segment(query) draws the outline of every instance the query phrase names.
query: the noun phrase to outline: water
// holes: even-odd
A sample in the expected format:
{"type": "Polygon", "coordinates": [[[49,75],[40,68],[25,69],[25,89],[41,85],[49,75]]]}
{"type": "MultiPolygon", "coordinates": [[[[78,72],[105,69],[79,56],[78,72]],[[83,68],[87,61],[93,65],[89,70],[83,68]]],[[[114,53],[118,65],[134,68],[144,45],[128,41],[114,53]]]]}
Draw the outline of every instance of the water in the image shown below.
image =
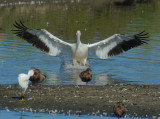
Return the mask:
{"type": "Polygon", "coordinates": [[[79,2],[74,3],[70,2],[64,3],[54,1],[56,3],[38,2],[39,3],[31,2],[23,2],[1,3],[0,6],[0,67],[0,84],[17,84],[17,77],[19,73],[27,73],[31,66],[38,68],[47,75],[48,79],[42,84],[53,85],[62,84],[66,85],[73,84],[84,84],[78,76],[81,71],[88,67],[77,66],[79,67],[72,66],[72,61],[70,57],[64,54],[62,58],[58,57],[52,57],[43,53],[23,40],[15,36],[11,31],[14,27],[13,26],[14,21],[21,19],[25,25],[31,28],[42,28],[47,30],[63,40],[72,43],[76,42],[75,33],[78,29],[82,31],[82,43],[93,43],[104,39],[116,33],[121,33],[134,34],[145,30],[150,33],[150,43],[130,50],[117,56],[111,57],[106,60],[102,60],[95,57],[88,56],[88,66],[93,70],[93,80],[88,84],[93,85],[118,84],[153,84],[155,85],[160,84],[159,76],[160,66],[160,57],[159,53],[160,49],[159,35],[160,29],[159,15],[160,1],[152,4],[139,4],[129,7],[109,6],[102,4],[97,4],[91,3],[87,4],[79,2]]]}
{"type": "MultiPolygon", "coordinates": [[[[90,119],[88,118],[97,119],[117,119],[117,117],[113,116],[106,116],[102,115],[98,116],[84,115],[75,115],[71,114],[67,115],[63,114],[57,114],[49,113],[51,114],[45,113],[38,113],[24,112],[12,111],[0,110],[0,118],[7,119],[13,118],[15,119],[19,119],[17,118],[22,119],[45,119],[43,118],[48,119],[90,119]]],[[[121,117],[121,119],[128,119],[133,118],[142,119],[139,117],[133,117],[128,116],[124,117],[121,117]]],[[[150,118],[141,118],[144,119],[152,119],[150,118]]]]}

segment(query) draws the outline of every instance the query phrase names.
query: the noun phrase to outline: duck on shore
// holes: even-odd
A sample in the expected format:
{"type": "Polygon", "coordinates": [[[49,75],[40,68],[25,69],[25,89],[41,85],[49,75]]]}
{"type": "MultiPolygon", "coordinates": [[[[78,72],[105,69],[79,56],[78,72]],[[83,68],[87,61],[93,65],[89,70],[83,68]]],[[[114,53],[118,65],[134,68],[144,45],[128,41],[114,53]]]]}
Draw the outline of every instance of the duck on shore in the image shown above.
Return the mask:
{"type": "Polygon", "coordinates": [[[114,106],[113,110],[115,114],[118,118],[122,117],[125,113],[126,110],[124,104],[120,102],[117,102],[114,106]]]}
{"type": "Polygon", "coordinates": [[[85,69],[87,70],[81,72],[79,75],[79,76],[83,82],[86,82],[86,86],[88,82],[92,80],[92,70],[89,68],[85,69]]]}
{"type": "Polygon", "coordinates": [[[34,71],[33,70],[29,70],[28,73],[29,74],[26,74],[22,73],[18,75],[18,80],[19,86],[20,86],[22,90],[20,99],[18,100],[20,101],[24,101],[24,96],[25,92],[28,87],[29,82],[29,78],[34,75],[34,71]]]}
{"type": "Polygon", "coordinates": [[[34,68],[36,67],[32,67],[30,68],[34,71],[34,75],[30,77],[29,81],[30,80],[31,81],[33,85],[37,84],[37,86],[41,86],[38,84],[42,82],[46,79],[46,75],[42,72],[39,71],[41,70],[34,68]]]}

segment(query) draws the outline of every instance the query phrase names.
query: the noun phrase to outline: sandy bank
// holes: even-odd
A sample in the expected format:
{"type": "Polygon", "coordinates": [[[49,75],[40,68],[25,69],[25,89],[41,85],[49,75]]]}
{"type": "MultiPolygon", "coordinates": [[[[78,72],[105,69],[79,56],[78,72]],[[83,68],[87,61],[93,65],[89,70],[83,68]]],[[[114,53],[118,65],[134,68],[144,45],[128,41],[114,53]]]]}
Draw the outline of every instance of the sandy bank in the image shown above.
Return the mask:
{"type": "Polygon", "coordinates": [[[95,86],[79,86],[79,87],[71,85],[56,85],[48,86],[44,85],[39,87],[31,86],[30,85],[26,92],[25,101],[23,102],[19,102],[18,99],[12,97],[18,97],[19,95],[19,90],[18,86],[13,85],[9,86],[3,86],[5,85],[1,86],[0,87],[0,107],[1,109],[7,107],[10,109],[20,110],[22,109],[28,111],[34,111],[38,112],[39,111],[52,112],[53,110],[59,113],[64,113],[71,112],[69,113],[87,114],[102,114],[113,115],[113,106],[115,103],[119,101],[124,103],[127,109],[126,115],[145,117],[146,115],[150,117],[155,116],[160,117],[160,86],[156,85],[117,85],[95,86]]]}

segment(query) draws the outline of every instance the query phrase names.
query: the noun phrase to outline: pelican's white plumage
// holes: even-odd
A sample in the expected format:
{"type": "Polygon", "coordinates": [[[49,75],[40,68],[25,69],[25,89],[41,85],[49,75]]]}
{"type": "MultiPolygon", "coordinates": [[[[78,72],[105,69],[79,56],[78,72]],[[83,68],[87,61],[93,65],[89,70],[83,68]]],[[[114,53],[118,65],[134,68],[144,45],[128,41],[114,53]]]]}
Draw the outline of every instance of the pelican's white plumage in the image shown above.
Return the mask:
{"type": "Polygon", "coordinates": [[[34,75],[34,71],[33,70],[29,70],[28,73],[29,74],[26,74],[22,73],[18,75],[18,81],[19,85],[22,89],[23,91],[23,95],[28,87],[29,82],[29,78],[34,75]]]}
{"type": "Polygon", "coordinates": [[[20,23],[15,22],[15,24],[12,24],[18,29],[14,30],[16,35],[24,39],[31,44],[46,53],[47,53],[52,56],[56,56],[62,52],[68,52],[72,54],[73,64],[77,61],[82,63],[85,65],[87,61],[88,53],[89,52],[91,52],[92,55],[96,54],[95,55],[102,59],[106,59],[110,56],[113,56],[121,53],[130,49],[146,43],[146,38],[148,38],[148,33],[142,32],[138,34],[134,35],[118,34],[116,34],[99,42],[91,44],[82,44],[80,40],[81,32],[78,30],[76,34],[77,36],[77,43],[74,44],[68,43],[56,37],[47,31],[43,29],[30,29],[23,25],[23,24],[20,20],[20,23]]]}

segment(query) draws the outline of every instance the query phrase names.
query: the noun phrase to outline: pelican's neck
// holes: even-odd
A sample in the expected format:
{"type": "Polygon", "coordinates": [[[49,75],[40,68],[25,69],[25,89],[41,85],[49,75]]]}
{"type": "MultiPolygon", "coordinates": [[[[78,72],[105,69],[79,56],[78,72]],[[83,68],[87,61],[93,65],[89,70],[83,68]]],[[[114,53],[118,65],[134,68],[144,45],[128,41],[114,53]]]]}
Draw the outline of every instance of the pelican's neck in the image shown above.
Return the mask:
{"type": "Polygon", "coordinates": [[[81,44],[80,38],[81,34],[82,33],[78,30],[76,34],[77,36],[77,44],[81,44]]]}
{"type": "Polygon", "coordinates": [[[77,36],[77,44],[81,44],[80,37],[79,33],[77,36]]]}

